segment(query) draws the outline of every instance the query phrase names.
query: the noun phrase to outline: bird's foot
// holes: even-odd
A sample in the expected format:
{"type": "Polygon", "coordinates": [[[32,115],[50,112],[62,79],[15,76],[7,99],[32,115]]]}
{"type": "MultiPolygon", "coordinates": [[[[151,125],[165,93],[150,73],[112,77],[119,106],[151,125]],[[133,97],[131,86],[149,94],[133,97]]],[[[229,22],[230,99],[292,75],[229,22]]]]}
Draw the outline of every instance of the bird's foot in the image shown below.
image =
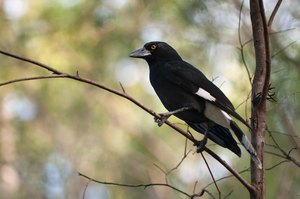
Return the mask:
{"type": "Polygon", "coordinates": [[[204,149],[205,146],[207,142],[207,138],[205,136],[203,139],[197,142],[196,147],[197,145],[197,150],[196,151],[197,153],[201,153],[204,149]]]}
{"type": "Polygon", "coordinates": [[[190,106],[186,106],[181,108],[180,108],[173,111],[168,112],[159,114],[160,117],[154,117],[154,121],[158,124],[159,127],[163,125],[167,120],[170,116],[180,112],[186,111],[192,109],[190,106]]]}
{"type": "Polygon", "coordinates": [[[172,114],[166,113],[162,113],[158,115],[160,116],[160,118],[158,117],[154,117],[154,121],[157,123],[159,127],[163,125],[172,114]]]}

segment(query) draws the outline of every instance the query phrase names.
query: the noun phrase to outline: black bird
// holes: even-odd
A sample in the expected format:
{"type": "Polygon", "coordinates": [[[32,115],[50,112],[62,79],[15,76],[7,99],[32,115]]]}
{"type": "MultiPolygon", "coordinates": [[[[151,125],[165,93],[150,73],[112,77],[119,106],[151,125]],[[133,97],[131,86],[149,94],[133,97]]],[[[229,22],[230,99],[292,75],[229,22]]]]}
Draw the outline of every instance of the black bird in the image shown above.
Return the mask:
{"type": "Polygon", "coordinates": [[[161,114],[161,118],[157,120],[159,127],[172,115],[184,120],[189,126],[198,132],[204,134],[204,139],[199,143],[198,150],[206,143],[207,138],[220,145],[227,148],[240,157],[241,151],[231,134],[229,128],[233,131],[240,142],[250,154],[252,159],[260,166],[262,166],[250,142],[236,123],[232,120],[231,116],[237,119],[251,129],[249,125],[240,115],[236,113],[234,107],[230,101],[218,87],[205,77],[203,73],[190,64],[184,61],[176,51],[171,46],[164,42],[157,41],[153,41],[145,44],[143,48],[137,50],[131,53],[129,57],[137,58],[141,58],[147,61],[150,69],[150,81],[156,93],[165,107],[170,112],[161,114]]]}

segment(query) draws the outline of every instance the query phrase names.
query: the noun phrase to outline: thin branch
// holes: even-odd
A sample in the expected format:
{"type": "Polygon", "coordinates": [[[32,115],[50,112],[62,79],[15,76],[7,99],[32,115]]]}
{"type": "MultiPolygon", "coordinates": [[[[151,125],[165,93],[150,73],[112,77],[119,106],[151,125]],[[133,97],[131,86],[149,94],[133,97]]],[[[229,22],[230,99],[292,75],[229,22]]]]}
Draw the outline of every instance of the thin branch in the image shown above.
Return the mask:
{"type": "Polygon", "coordinates": [[[295,30],[298,28],[289,28],[287,29],[280,30],[273,32],[269,32],[270,36],[277,35],[275,34],[285,33],[289,31],[295,30]]]}
{"type": "MultiPolygon", "coordinates": [[[[115,90],[111,89],[87,79],[83,79],[79,77],[70,75],[68,74],[63,74],[65,75],[39,76],[26,78],[22,78],[2,83],[0,85],[1,86],[18,82],[33,80],[43,79],[56,78],[68,78],[77,80],[83,82],[87,83],[105,90],[122,97],[127,99],[132,102],[139,107],[153,116],[157,117],[161,117],[156,113],[150,109],[147,108],[137,101],[131,97],[126,94],[121,93],[115,90]]],[[[214,158],[221,164],[239,180],[248,190],[255,190],[255,188],[251,185],[232,168],[222,159],[216,154],[208,148],[204,146],[204,151],[211,155],[214,158]]],[[[181,134],[191,141],[195,144],[199,143],[198,142],[195,138],[178,127],[174,125],[168,121],[164,122],[173,129],[181,134]]]]}
{"type": "Polygon", "coordinates": [[[215,198],[212,193],[211,193],[207,190],[206,189],[202,189],[198,194],[193,194],[191,197],[191,199],[193,199],[197,197],[200,197],[204,195],[204,193],[206,193],[211,196],[211,198],[215,199],[215,198]]]}
{"type": "Polygon", "coordinates": [[[156,186],[164,186],[172,189],[190,198],[192,198],[192,195],[189,194],[171,185],[164,183],[157,183],[139,184],[131,184],[119,183],[103,181],[97,180],[79,172],[78,171],[78,175],[83,177],[89,180],[90,181],[101,184],[108,185],[124,187],[134,188],[143,187],[145,189],[149,187],[156,186]]]}
{"type": "Polygon", "coordinates": [[[36,80],[46,79],[59,78],[66,78],[69,76],[67,75],[48,75],[46,76],[39,76],[29,77],[16,79],[0,83],[0,87],[3,86],[19,82],[27,81],[36,80]]]}
{"type": "Polygon", "coordinates": [[[287,159],[286,158],[285,156],[271,151],[265,150],[264,153],[272,155],[279,157],[283,159],[287,159]]]}
{"type": "Polygon", "coordinates": [[[269,30],[271,30],[272,24],[276,14],[282,2],[282,0],[278,0],[275,6],[269,19],[268,24],[269,30]]]}
{"type": "Polygon", "coordinates": [[[288,160],[285,160],[281,161],[274,165],[270,167],[264,169],[266,170],[269,171],[267,170],[271,170],[276,167],[284,163],[291,162],[288,160]]]}
{"type": "Polygon", "coordinates": [[[238,35],[240,47],[240,51],[243,64],[246,70],[250,84],[251,84],[251,80],[252,80],[248,65],[247,64],[245,60],[244,51],[244,44],[242,44],[241,33],[241,23],[242,11],[244,3],[244,0],[243,0],[240,7],[239,16],[238,31],[238,35]]]}
{"type": "Polygon", "coordinates": [[[124,94],[126,94],[126,92],[121,82],[119,82],[119,84],[124,94]]]}
{"type": "MultiPolygon", "coordinates": [[[[231,174],[226,176],[225,176],[218,179],[206,185],[204,188],[205,190],[207,188],[216,182],[222,181],[222,180],[233,177],[233,175],[231,174]]],[[[246,168],[248,169],[245,169],[241,171],[237,172],[240,174],[242,174],[242,173],[250,171],[250,168],[246,168]]]]}
{"type": "MultiPolygon", "coordinates": [[[[286,160],[285,158],[285,157],[279,154],[273,153],[274,152],[265,151],[265,153],[277,156],[282,158],[285,159],[285,160],[281,161],[278,163],[265,169],[266,171],[267,169],[267,171],[272,169],[284,163],[290,162],[290,160],[286,160]]],[[[232,177],[234,176],[231,174],[226,176],[225,176],[215,180],[216,181],[213,181],[208,184],[204,187],[202,188],[205,189],[214,184],[216,183],[214,182],[218,182],[232,177]]],[[[238,172],[240,174],[247,172],[251,171],[250,170],[250,168],[247,168],[238,172]]]]}
{"type": "Polygon", "coordinates": [[[212,172],[207,161],[202,152],[200,153],[207,167],[213,181],[218,192],[219,198],[220,199],[221,199],[221,192],[216,182],[212,172]]]}
{"type": "Polygon", "coordinates": [[[92,181],[88,180],[87,184],[86,182],[85,188],[83,194],[82,199],[85,199],[86,191],[90,182],[92,181]]]}
{"type": "Polygon", "coordinates": [[[288,153],[289,156],[293,150],[297,150],[299,148],[295,147],[293,148],[291,148],[288,153]]]}
{"type": "Polygon", "coordinates": [[[256,190],[256,188],[254,187],[245,180],[238,172],[234,170],[222,159],[217,155],[214,153],[210,153],[213,151],[209,150],[211,149],[205,148],[206,153],[207,152],[213,157],[220,163],[236,177],[249,191],[250,192],[255,192],[256,190]]]}
{"type": "Polygon", "coordinates": [[[187,152],[186,153],[187,142],[187,138],[185,142],[186,143],[184,151],[184,154],[180,161],[177,164],[177,165],[168,171],[166,171],[156,164],[154,162],[154,166],[158,168],[161,172],[165,174],[165,180],[168,185],[168,175],[169,175],[175,170],[179,168],[179,167],[186,158],[188,155],[192,150],[190,150],[187,152]]]}
{"type": "Polygon", "coordinates": [[[289,132],[284,133],[286,132],[275,131],[271,130],[273,131],[269,130],[272,134],[277,134],[281,136],[285,136],[294,138],[295,139],[300,139],[300,137],[296,135],[292,135],[287,133],[289,132]]]}
{"type": "Polygon", "coordinates": [[[193,189],[193,193],[194,195],[198,182],[197,180],[194,184],[193,189]]]}
{"type": "Polygon", "coordinates": [[[276,145],[267,143],[265,143],[265,146],[270,147],[276,150],[278,149],[276,145]]]}
{"type": "Polygon", "coordinates": [[[246,99],[236,106],[235,110],[239,109],[238,108],[244,104],[245,104],[245,110],[244,108],[246,121],[248,123],[249,122],[248,119],[248,100],[252,99],[251,98],[251,90],[247,95],[246,99]]]}
{"type": "Polygon", "coordinates": [[[292,162],[297,166],[300,167],[300,162],[299,162],[294,158],[290,156],[290,153],[296,148],[292,148],[288,153],[284,151],[282,147],[280,147],[280,146],[273,136],[271,132],[272,131],[267,130],[269,129],[267,127],[266,130],[268,133],[270,137],[276,146],[277,149],[281,151],[279,152],[281,152],[283,157],[288,160],[292,162]]]}
{"type": "MultiPolygon", "coordinates": [[[[290,28],[286,29],[276,31],[267,33],[271,36],[272,36],[282,33],[286,33],[286,32],[295,30],[298,28],[290,28]]],[[[253,38],[252,38],[250,39],[249,39],[243,43],[241,44],[240,45],[244,47],[252,42],[253,42],[253,38]]]]}
{"type": "Polygon", "coordinates": [[[267,127],[266,130],[268,133],[270,138],[271,138],[277,149],[281,151],[281,153],[285,155],[286,153],[279,145],[275,139],[272,134],[268,129],[267,127]]]}
{"type": "Polygon", "coordinates": [[[182,158],[175,167],[170,170],[166,172],[166,175],[168,175],[175,170],[179,168],[179,167],[186,158],[188,155],[192,150],[190,150],[185,154],[184,155],[182,158]]]}
{"type": "Polygon", "coordinates": [[[244,104],[247,104],[247,101],[251,98],[250,94],[251,96],[251,92],[249,92],[246,98],[247,99],[245,99],[236,106],[235,109],[236,110],[241,106],[244,104]]]}
{"type": "Polygon", "coordinates": [[[224,199],[229,198],[229,197],[233,192],[233,190],[231,190],[225,197],[224,195],[224,199]]]}
{"type": "MultiPolygon", "coordinates": [[[[187,145],[188,141],[189,140],[185,139],[185,143],[184,152],[184,156],[188,155],[187,154],[187,145]]],[[[188,154],[190,152],[189,150],[188,154]]]]}
{"type": "MultiPolygon", "coordinates": [[[[146,112],[155,117],[160,118],[160,115],[156,113],[142,104],[132,97],[125,93],[109,88],[108,87],[93,81],[79,77],[78,75],[72,75],[61,72],[53,68],[37,62],[32,60],[14,55],[0,50],[0,53],[35,65],[39,66],[52,72],[57,75],[32,77],[28,78],[24,78],[13,80],[0,84],[0,86],[23,81],[52,78],[66,78],[71,79],[85,83],[96,87],[116,95],[126,99],[134,104],[146,112]]],[[[248,190],[252,192],[257,190],[241,176],[231,167],[223,160],[216,154],[207,147],[203,147],[203,150],[209,154],[221,164],[239,180],[248,190]]],[[[196,145],[199,142],[191,135],[185,131],[168,121],[164,123],[188,139],[196,145]]]]}
{"type": "MultiPolygon", "coordinates": [[[[166,174],[168,172],[164,171],[164,169],[160,167],[160,166],[155,163],[152,164],[157,168],[163,173],[166,175],[166,174]]],[[[167,183],[167,180],[166,181],[167,183]]]]}
{"type": "Polygon", "coordinates": [[[29,59],[16,55],[0,50],[0,53],[10,57],[12,57],[16,59],[30,63],[36,66],[42,67],[43,68],[49,71],[53,72],[53,74],[59,75],[63,74],[63,73],[55,69],[43,64],[33,60],[29,59]]]}
{"type": "Polygon", "coordinates": [[[284,47],[273,54],[272,54],[271,58],[273,58],[285,50],[297,42],[295,41],[294,41],[290,43],[284,47]]]}

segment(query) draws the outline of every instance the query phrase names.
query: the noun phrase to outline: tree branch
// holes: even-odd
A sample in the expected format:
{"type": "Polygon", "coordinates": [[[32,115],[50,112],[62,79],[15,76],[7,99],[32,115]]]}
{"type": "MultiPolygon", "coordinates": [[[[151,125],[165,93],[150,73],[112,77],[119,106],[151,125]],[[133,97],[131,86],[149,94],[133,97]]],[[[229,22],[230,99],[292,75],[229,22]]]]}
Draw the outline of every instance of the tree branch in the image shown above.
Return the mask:
{"type": "Polygon", "coordinates": [[[164,183],[157,183],[139,184],[131,184],[119,183],[103,181],[97,180],[79,172],[78,171],[78,175],[83,177],[89,180],[90,181],[95,182],[100,184],[109,185],[124,187],[135,188],[143,187],[145,189],[152,186],[164,186],[172,189],[190,198],[192,198],[193,195],[191,195],[171,185],[164,183]]]}
{"type": "Polygon", "coordinates": [[[16,55],[0,50],[0,53],[10,57],[12,57],[18,60],[24,61],[43,68],[49,71],[53,72],[53,74],[59,75],[63,74],[63,73],[55,69],[43,64],[33,60],[26,58],[16,55]]]}
{"type": "MultiPolygon", "coordinates": [[[[255,54],[256,61],[255,74],[253,79],[252,88],[252,97],[251,120],[251,126],[253,131],[251,135],[251,142],[256,151],[258,157],[261,161],[264,167],[264,134],[266,127],[266,100],[268,95],[270,75],[271,69],[271,62],[269,44],[269,37],[267,24],[264,9],[263,0],[250,0],[250,13],[252,26],[252,30],[255,54]]],[[[264,170],[260,168],[251,160],[251,179],[252,185],[257,188],[257,192],[249,192],[252,199],[264,199],[264,170]]]]}
{"type": "MultiPolygon", "coordinates": [[[[60,78],[65,78],[74,80],[82,82],[96,87],[116,95],[126,99],[134,104],[149,114],[160,119],[160,115],[156,113],[152,110],[148,108],[126,93],[122,88],[122,92],[109,88],[108,87],[93,81],[80,77],[77,71],[76,75],[71,75],[57,70],[51,67],[29,59],[14,55],[10,53],[0,50],[0,53],[16,59],[24,61],[43,68],[50,71],[56,75],[42,76],[23,78],[8,81],[0,84],[2,86],[18,82],[26,81],[43,79],[60,78]]],[[[216,154],[208,148],[204,146],[203,149],[206,152],[219,162],[221,164],[239,180],[241,184],[243,184],[249,191],[253,191],[256,189],[250,184],[237,172],[216,154]]],[[[164,123],[185,137],[196,145],[198,142],[190,133],[186,132],[180,128],[168,121],[164,123]]]]}
{"type": "Polygon", "coordinates": [[[242,61],[247,73],[250,84],[251,84],[252,77],[251,76],[248,65],[247,65],[244,54],[244,46],[248,43],[243,44],[242,42],[241,35],[241,25],[242,11],[244,3],[244,0],[243,0],[240,7],[239,15],[238,32],[238,36],[239,40],[240,48],[239,47],[240,50],[242,61]]]}
{"type": "Polygon", "coordinates": [[[210,174],[213,181],[218,192],[219,198],[220,199],[221,199],[221,192],[216,182],[212,172],[207,161],[204,156],[202,152],[200,153],[203,159],[204,160],[210,174]]]}
{"type": "Polygon", "coordinates": [[[269,30],[271,30],[272,24],[276,14],[282,2],[282,0],[278,0],[275,6],[269,19],[268,24],[269,30]]]}
{"type": "Polygon", "coordinates": [[[290,149],[288,153],[283,150],[273,136],[271,132],[271,130],[270,132],[267,128],[266,130],[268,133],[270,137],[274,143],[276,147],[282,154],[283,158],[284,158],[289,161],[293,162],[296,166],[300,167],[300,162],[299,162],[294,158],[290,156],[290,153],[296,148],[292,148],[291,151],[290,149]]]}

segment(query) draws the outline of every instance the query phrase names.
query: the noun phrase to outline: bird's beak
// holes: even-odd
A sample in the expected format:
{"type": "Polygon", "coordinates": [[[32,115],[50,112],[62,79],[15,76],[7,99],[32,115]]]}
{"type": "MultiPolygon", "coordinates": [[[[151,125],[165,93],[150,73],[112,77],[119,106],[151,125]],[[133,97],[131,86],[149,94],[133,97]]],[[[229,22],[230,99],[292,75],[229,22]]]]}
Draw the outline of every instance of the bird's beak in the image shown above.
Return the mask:
{"type": "Polygon", "coordinates": [[[132,52],[129,56],[135,58],[143,58],[147,56],[151,55],[151,52],[143,47],[144,48],[141,48],[137,50],[132,52]]]}

